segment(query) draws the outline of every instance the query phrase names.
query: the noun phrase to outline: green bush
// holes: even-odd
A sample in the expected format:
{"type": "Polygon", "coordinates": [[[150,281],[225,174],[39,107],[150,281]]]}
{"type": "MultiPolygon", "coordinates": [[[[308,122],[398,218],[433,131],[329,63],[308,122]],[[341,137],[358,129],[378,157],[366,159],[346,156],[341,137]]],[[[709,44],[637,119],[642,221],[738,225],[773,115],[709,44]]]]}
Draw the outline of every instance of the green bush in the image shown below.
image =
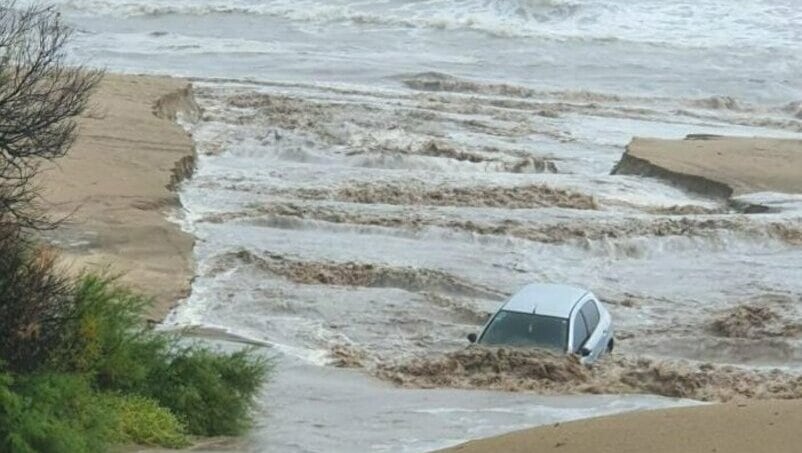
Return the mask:
{"type": "Polygon", "coordinates": [[[0,376],[0,451],[12,453],[84,453],[105,451],[106,444],[114,435],[116,415],[101,404],[87,382],[79,376],[52,374],[23,376],[14,381],[7,373],[0,376]]]}
{"type": "MultiPolygon", "coordinates": [[[[7,351],[36,351],[36,360],[21,359],[0,376],[0,451],[17,453],[38,452],[52,453],[105,451],[110,443],[137,443],[179,448],[188,444],[186,433],[204,436],[241,434],[250,424],[254,401],[270,368],[270,362],[250,348],[228,353],[196,345],[185,346],[179,337],[148,328],[141,316],[149,300],[115,284],[114,278],[89,274],[70,282],[65,293],[63,281],[56,278],[51,259],[22,251],[17,260],[25,274],[39,278],[0,277],[0,287],[29,284],[33,281],[57,282],[58,297],[37,299],[36,294],[51,295],[41,287],[31,289],[32,295],[25,300],[43,304],[42,313],[57,314],[51,319],[40,319],[38,323],[51,329],[50,333],[23,337],[6,333],[1,359],[7,351]]],[[[7,307],[17,307],[17,301],[10,297],[0,297],[0,315],[5,301],[7,307]]],[[[28,319],[39,319],[34,311],[28,319]]],[[[12,358],[22,357],[17,352],[12,358]]]]}
{"type": "Polygon", "coordinates": [[[167,409],[160,406],[153,400],[139,396],[96,393],[85,380],[76,375],[46,374],[20,377],[16,382],[7,374],[0,374],[0,451],[12,453],[86,453],[107,451],[109,444],[136,444],[176,448],[186,447],[190,444],[185,432],[184,424],[167,409]]]}
{"type": "Polygon", "coordinates": [[[254,398],[261,387],[269,368],[269,361],[254,354],[252,350],[246,349],[227,354],[195,346],[176,350],[164,367],[152,374],[147,394],[183,418],[190,433],[207,436],[240,434],[250,426],[250,414],[254,404],[254,398]]]}
{"type": "Polygon", "coordinates": [[[51,359],[54,368],[64,371],[82,373],[91,376],[94,384],[99,390],[127,394],[136,394],[153,399],[185,422],[189,433],[199,435],[236,435],[246,429],[250,423],[249,413],[269,369],[269,362],[249,349],[228,353],[216,351],[196,345],[182,347],[178,337],[147,328],[142,321],[141,312],[147,305],[147,299],[126,289],[115,286],[113,278],[88,274],[82,277],[76,287],[75,296],[76,316],[69,321],[63,340],[51,359]]]}
{"type": "Polygon", "coordinates": [[[113,277],[86,274],[79,279],[74,290],[74,316],[67,321],[60,343],[51,356],[51,366],[56,369],[90,375],[98,389],[122,392],[137,392],[145,386],[150,374],[167,359],[167,354],[174,339],[167,335],[157,333],[147,327],[142,319],[142,313],[149,303],[148,299],[126,288],[115,286],[113,277]]]}
{"type": "Polygon", "coordinates": [[[139,396],[130,396],[107,394],[102,397],[104,406],[111,412],[115,414],[117,422],[114,439],[115,443],[132,443],[141,445],[156,446],[171,448],[181,448],[190,445],[189,440],[185,433],[185,426],[172,412],[160,406],[154,400],[139,396]]]}

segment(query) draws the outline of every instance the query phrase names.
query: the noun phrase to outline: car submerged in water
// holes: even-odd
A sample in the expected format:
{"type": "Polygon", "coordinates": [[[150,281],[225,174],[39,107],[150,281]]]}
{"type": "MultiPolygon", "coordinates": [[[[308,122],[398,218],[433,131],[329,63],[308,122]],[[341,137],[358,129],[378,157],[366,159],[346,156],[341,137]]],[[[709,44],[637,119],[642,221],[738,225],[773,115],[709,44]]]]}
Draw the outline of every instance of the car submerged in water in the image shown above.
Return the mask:
{"type": "Polygon", "coordinates": [[[608,311],[590,291],[569,285],[547,284],[529,284],[518,291],[488,320],[479,336],[474,333],[468,334],[468,340],[472,343],[491,346],[531,347],[545,349],[565,354],[578,354],[581,362],[589,365],[613,350],[614,344],[612,320],[608,311]]]}

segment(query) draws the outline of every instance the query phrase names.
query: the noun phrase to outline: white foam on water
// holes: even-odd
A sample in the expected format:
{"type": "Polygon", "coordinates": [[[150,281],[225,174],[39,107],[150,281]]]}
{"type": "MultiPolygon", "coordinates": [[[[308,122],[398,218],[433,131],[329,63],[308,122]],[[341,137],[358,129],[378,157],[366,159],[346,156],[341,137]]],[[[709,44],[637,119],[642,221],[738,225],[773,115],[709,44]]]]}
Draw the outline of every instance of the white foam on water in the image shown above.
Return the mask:
{"type": "Polygon", "coordinates": [[[708,1],[703,4],[685,1],[667,3],[655,0],[622,1],[560,0],[442,0],[377,2],[300,0],[283,0],[267,2],[252,0],[150,0],[144,1],[63,0],[56,2],[69,10],[91,15],[132,16],[236,14],[276,16],[293,21],[322,23],[333,22],[442,29],[470,29],[505,37],[526,36],[544,36],[556,38],[611,40],[620,39],[699,46],[780,45],[790,46],[798,43],[799,35],[793,28],[802,25],[802,15],[792,1],[764,0],[742,3],[725,0],[708,1]]]}
{"type": "Polygon", "coordinates": [[[802,215],[802,195],[798,194],[791,194],[771,192],[758,192],[756,193],[746,194],[732,198],[736,201],[748,204],[758,205],[765,207],[771,211],[775,211],[783,213],[789,216],[798,216],[802,215]]]}

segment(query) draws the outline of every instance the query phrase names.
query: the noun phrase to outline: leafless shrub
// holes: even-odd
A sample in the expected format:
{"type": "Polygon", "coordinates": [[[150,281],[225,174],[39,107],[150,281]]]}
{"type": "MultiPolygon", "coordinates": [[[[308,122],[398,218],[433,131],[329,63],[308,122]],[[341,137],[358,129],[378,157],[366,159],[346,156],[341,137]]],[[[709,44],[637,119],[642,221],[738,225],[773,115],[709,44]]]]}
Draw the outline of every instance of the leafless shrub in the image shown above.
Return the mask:
{"type": "Polygon", "coordinates": [[[19,231],[11,231],[8,226],[0,229],[0,250],[0,357],[5,368],[14,371],[32,371],[43,364],[49,352],[58,346],[65,320],[72,316],[74,306],[69,279],[63,276],[55,267],[56,253],[50,249],[38,247],[21,237],[19,231]]]}
{"type": "Polygon", "coordinates": [[[76,118],[86,107],[89,95],[102,77],[101,71],[67,65],[66,47],[71,31],[61,20],[56,9],[36,5],[20,7],[13,1],[0,6],[0,225],[39,229],[53,227],[54,223],[37,207],[38,191],[33,181],[43,162],[61,157],[68,151],[76,136],[76,118]]]}

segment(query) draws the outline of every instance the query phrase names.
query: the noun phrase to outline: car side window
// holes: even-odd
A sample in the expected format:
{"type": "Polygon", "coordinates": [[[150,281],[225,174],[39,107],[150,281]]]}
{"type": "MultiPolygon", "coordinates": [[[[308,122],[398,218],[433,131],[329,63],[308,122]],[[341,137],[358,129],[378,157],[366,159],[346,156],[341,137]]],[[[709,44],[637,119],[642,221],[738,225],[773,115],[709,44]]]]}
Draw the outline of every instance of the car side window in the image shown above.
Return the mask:
{"type": "Polygon", "coordinates": [[[576,314],[574,323],[573,332],[573,344],[574,352],[577,352],[582,347],[589,336],[588,330],[586,324],[584,317],[581,311],[576,314]]]}
{"type": "Polygon", "coordinates": [[[598,325],[600,318],[600,314],[596,305],[593,300],[587,300],[583,306],[580,311],[586,320],[588,331],[592,333],[598,325]]]}

